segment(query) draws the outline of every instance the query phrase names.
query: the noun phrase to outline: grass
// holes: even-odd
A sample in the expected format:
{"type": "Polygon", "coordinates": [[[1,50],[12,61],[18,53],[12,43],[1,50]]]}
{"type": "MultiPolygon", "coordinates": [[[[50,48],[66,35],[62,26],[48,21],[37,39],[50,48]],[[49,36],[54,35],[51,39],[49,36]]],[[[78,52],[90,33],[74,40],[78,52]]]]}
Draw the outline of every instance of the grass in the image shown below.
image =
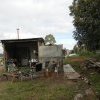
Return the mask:
{"type": "Polygon", "coordinates": [[[73,100],[73,96],[75,95],[75,85],[73,84],[68,84],[67,81],[63,82],[60,81],[62,80],[57,80],[59,81],[52,79],[35,79],[37,80],[29,81],[17,82],[13,83],[9,82],[1,82],[0,85],[0,100],[62,100],[60,99],[65,100],[73,100]]]}
{"type": "Polygon", "coordinates": [[[98,73],[94,73],[96,74],[90,75],[88,77],[90,80],[92,84],[92,85],[97,93],[100,95],[100,74],[98,73]]]}
{"type": "Polygon", "coordinates": [[[82,69],[81,70],[80,66],[84,61],[84,60],[88,59],[87,58],[83,56],[79,57],[81,56],[77,57],[69,57],[64,60],[64,64],[71,64],[76,71],[80,73],[81,73],[82,69]]]}

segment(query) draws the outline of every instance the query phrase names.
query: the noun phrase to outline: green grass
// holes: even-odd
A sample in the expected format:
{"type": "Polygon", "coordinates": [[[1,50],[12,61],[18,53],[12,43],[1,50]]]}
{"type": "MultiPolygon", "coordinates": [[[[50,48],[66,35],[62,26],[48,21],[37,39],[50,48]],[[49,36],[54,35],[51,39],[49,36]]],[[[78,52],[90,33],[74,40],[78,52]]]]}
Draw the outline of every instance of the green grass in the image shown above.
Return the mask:
{"type": "Polygon", "coordinates": [[[69,84],[58,81],[57,81],[50,79],[40,80],[42,79],[38,80],[40,79],[31,81],[17,82],[13,83],[9,82],[1,82],[0,85],[0,100],[62,100],[60,99],[65,100],[73,100],[73,97],[75,93],[74,90],[75,92],[75,86],[71,84],[70,86],[69,84]]]}
{"type": "Polygon", "coordinates": [[[100,74],[98,73],[93,73],[95,74],[91,75],[88,76],[91,82],[93,87],[94,87],[95,91],[99,93],[100,96],[100,74]]]}

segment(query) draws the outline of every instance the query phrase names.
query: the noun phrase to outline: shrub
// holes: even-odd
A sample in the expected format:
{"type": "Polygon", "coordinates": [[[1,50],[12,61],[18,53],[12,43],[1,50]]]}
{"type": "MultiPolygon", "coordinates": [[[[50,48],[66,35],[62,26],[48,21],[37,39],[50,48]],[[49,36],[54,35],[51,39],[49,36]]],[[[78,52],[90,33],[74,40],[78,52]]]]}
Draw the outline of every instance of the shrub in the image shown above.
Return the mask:
{"type": "Polygon", "coordinates": [[[82,56],[91,57],[95,55],[95,53],[94,52],[86,51],[82,51],[78,53],[80,54],[78,55],[82,56]]]}

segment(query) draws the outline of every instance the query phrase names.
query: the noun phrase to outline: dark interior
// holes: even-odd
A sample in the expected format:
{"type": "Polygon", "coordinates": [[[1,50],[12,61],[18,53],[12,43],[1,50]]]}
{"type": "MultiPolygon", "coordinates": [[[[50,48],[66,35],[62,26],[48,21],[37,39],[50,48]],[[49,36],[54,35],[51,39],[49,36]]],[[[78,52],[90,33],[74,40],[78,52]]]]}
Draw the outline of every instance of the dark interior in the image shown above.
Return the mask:
{"type": "Polygon", "coordinates": [[[36,43],[31,44],[33,43],[8,43],[5,45],[6,57],[7,55],[6,59],[7,58],[6,60],[8,61],[12,59],[14,60],[16,65],[19,66],[27,66],[29,63],[30,58],[31,60],[31,56],[33,52],[33,50],[36,50],[37,52],[37,47],[36,43]]]}

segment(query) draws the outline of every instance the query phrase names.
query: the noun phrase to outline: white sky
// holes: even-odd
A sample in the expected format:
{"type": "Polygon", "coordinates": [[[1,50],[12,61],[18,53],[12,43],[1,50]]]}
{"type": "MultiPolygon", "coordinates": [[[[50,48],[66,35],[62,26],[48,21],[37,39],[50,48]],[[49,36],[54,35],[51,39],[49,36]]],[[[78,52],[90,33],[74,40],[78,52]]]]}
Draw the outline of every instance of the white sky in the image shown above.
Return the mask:
{"type": "MultiPolygon", "coordinates": [[[[73,38],[72,36],[74,28],[72,23],[72,19],[73,20],[71,16],[69,16],[69,7],[72,3],[73,0],[0,0],[0,40],[5,39],[15,39],[17,38],[16,29],[19,28],[20,28],[20,38],[27,38],[42,37],[44,38],[46,34],[52,34],[54,35],[57,42],[58,43],[62,44],[68,49],[72,49],[76,42],[73,38]]],[[[2,52],[2,49],[0,45],[0,52],[2,52]]]]}

